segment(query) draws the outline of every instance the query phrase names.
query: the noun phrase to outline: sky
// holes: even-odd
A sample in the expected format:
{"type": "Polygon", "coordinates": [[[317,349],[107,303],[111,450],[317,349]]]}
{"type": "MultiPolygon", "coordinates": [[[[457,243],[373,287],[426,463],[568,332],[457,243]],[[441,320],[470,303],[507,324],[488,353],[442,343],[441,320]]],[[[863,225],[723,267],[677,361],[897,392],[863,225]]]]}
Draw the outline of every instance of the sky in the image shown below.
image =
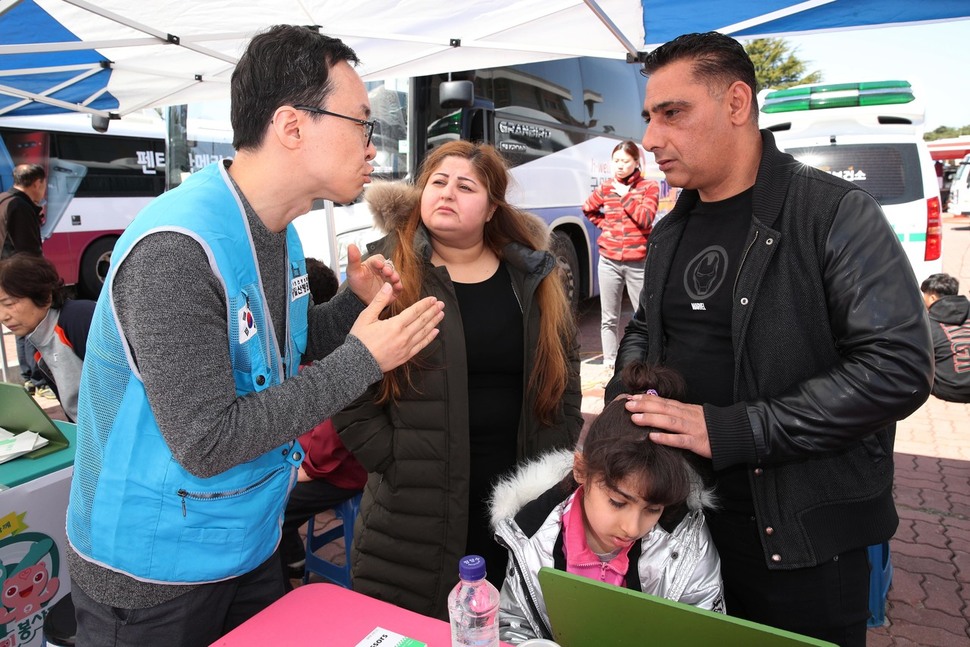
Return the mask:
{"type": "Polygon", "coordinates": [[[796,55],[807,63],[807,71],[820,70],[823,75],[823,82],[906,80],[912,84],[917,95],[923,97],[926,107],[926,130],[930,131],[940,126],[959,127],[970,124],[970,54],[966,53],[970,40],[970,19],[949,22],[874,29],[859,29],[834,33],[787,37],[787,41],[794,46],[796,55]]]}

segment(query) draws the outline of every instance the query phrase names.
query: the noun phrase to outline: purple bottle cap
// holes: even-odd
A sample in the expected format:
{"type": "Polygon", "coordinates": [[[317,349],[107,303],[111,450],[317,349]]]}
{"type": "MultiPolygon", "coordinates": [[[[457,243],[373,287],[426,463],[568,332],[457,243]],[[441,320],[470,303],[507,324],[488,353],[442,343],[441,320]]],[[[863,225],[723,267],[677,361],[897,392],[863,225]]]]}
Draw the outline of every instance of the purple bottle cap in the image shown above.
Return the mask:
{"type": "Polygon", "coordinates": [[[486,574],[486,567],[484,558],[477,555],[469,555],[462,558],[459,562],[459,576],[462,580],[473,581],[484,579],[486,574]]]}

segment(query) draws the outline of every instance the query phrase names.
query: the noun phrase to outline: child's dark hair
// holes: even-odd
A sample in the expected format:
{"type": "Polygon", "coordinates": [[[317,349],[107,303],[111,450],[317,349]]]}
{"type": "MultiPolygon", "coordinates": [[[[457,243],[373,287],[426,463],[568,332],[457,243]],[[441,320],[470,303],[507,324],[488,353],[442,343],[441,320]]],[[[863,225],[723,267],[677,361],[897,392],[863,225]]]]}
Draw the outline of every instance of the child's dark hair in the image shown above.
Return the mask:
{"type": "Polygon", "coordinates": [[[311,294],[314,304],[321,304],[330,300],[337,293],[339,286],[339,282],[334,271],[321,261],[308,256],[305,260],[307,269],[309,286],[311,294]]]}
{"type": "MultiPolygon", "coordinates": [[[[626,399],[620,398],[607,404],[602,412],[592,423],[580,448],[588,480],[602,479],[607,487],[616,489],[620,481],[630,476],[642,477],[640,497],[654,504],[676,507],[687,499],[691,488],[688,463],[683,451],[652,442],[647,435],[655,429],[635,424],[625,406],[626,399]]],[[[652,388],[659,396],[677,399],[683,398],[686,390],[683,378],[673,369],[641,363],[631,363],[624,367],[621,377],[627,394],[645,393],[652,388]]]]}

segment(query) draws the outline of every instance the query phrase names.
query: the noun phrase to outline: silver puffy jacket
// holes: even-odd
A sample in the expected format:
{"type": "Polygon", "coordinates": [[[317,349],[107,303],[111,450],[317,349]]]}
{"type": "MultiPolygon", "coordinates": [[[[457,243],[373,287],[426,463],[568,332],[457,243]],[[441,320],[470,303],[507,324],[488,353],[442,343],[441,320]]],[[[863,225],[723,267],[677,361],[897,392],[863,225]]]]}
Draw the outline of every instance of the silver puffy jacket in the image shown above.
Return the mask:
{"type": "MultiPolygon", "coordinates": [[[[514,474],[496,485],[491,502],[491,521],[497,540],[509,550],[510,558],[505,581],[501,593],[500,622],[500,640],[516,645],[529,638],[552,637],[546,608],[537,577],[540,567],[554,567],[553,549],[562,530],[561,521],[570,497],[554,508],[534,534],[527,536],[515,521],[515,516],[524,506],[544,493],[565,477],[573,467],[573,454],[567,450],[549,453],[521,466],[514,474]],[[538,618],[529,610],[538,610],[538,618]]],[[[698,476],[687,504],[689,512],[670,534],[657,524],[641,541],[641,554],[637,563],[642,591],[669,599],[723,613],[722,582],[720,574],[720,561],[704,519],[702,508],[713,504],[710,493],[704,490],[698,476]]]]}

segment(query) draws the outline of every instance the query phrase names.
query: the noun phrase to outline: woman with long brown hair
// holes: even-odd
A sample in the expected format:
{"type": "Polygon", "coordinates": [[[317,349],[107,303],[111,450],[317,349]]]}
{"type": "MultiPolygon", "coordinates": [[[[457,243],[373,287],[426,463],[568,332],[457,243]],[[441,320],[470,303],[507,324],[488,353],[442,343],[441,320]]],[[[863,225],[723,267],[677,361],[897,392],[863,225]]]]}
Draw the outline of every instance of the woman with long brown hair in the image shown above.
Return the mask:
{"type": "Polygon", "coordinates": [[[509,176],[503,160],[491,146],[454,141],[435,149],[426,159],[416,187],[394,183],[370,188],[367,198],[387,236],[370,247],[393,261],[406,286],[390,308],[392,314],[431,294],[447,304],[438,339],[410,362],[392,372],[334,420],[346,446],[370,472],[355,533],[352,574],[354,589],[427,615],[446,618],[446,597],[457,580],[457,562],[464,554],[480,554],[486,558],[489,579],[499,585],[504,577],[507,554],[494,540],[489,528],[487,501],[493,482],[519,462],[552,448],[572,448],[582,426],[578,352],[574,324],[555,258],[549,251],[546,223],[509,205],[505,199],[509,176]]]}

